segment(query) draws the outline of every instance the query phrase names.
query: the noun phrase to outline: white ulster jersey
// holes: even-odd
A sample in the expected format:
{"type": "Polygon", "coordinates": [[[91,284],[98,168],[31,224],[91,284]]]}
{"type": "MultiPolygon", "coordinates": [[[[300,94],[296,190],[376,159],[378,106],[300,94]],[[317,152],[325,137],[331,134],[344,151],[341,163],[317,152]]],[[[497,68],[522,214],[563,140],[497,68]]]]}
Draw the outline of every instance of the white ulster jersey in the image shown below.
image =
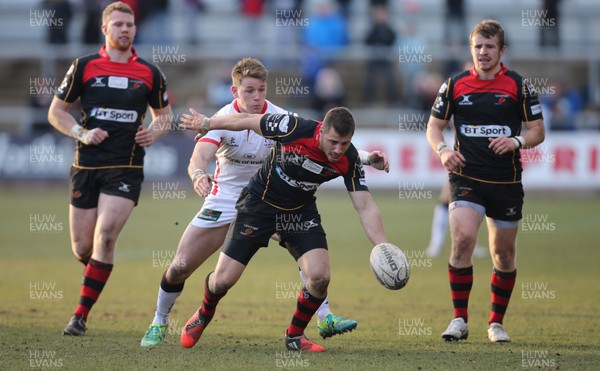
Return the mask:
{"type": "MultiPolygon", "coordinates": [[[[198,141],[215,143],[219,147],[216,153],[216,165],[212,190],[208,198],[228,199],[235,204],[242,190],[254,173],[258,170],[269,153],[273,144],[272,140],[266,139],[250,130],[238,131],[214,130],[209,132],[198,141]]],[[[236,99],[232,102],[220,109],[214,116],[240,113],[236,99]]],[[[290,113],[266,100],[261,113],[290,113]]]]}

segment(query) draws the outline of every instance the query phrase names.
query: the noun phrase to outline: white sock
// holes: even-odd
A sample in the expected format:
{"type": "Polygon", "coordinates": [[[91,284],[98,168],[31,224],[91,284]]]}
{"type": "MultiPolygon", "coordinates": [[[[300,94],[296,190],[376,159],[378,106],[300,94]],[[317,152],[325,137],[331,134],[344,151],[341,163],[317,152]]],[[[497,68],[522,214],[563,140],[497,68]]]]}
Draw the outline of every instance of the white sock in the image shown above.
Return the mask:
{"type": "Polygon", "coordinates": [[[443,244],[445,240],[446,233],[448,226],[448,206],[445,204],[438,203],[434,209],[434,213],[432,222],[431,233],[431,238],[428,249],[429,253],[439,254],[443,248],[443,244]]]}
{"type": "MultiPolygon", "coordinates": [[[[318,309],[316,313],[317,317],[317,321],[322,321],[325,317],[331,313],[330,307],[329,304],[328,298],[327,296],[318,309]]],[[[302,271],[300,271],[300,275],[305,285],[307,280],[306,277],[302,271]]]]}
{"type": "Polygon", "coordinates": [[[165,291],[160,287],[159,288],[157,300],[157,305],[153,323],[157,323],[161,325],[168,325],[168,318],[172,308],[177,298],[181,295],[182,291],[169,293],[165,291]]]}

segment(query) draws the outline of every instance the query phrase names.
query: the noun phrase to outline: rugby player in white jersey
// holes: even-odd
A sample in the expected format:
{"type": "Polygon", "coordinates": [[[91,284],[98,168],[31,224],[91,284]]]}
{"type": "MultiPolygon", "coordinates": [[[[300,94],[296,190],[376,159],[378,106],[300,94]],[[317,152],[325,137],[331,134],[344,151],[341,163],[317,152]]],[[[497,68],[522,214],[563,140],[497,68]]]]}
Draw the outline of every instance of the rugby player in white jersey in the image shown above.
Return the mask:
{"type": "MultiPolygon", "coordinates": [[[[205,198],[203,206],[187,227],[180,240],[175,257],[163,275],[159,289],[155,317],[140,343],[142,347],[158,346],[164,339],[168,328],[168,317],[177,297],[181,294],[186,280],[199,266],[222,246],[229,226],[236,214],[235,205],[241,191],[255,172],[262,166],[263,161],[271,151],[272,141],[264,138],[250,130],[242,131],[216,130],[197,140],[188,169],[196,193],[205,198]],[[214,174],[206,173],[207,166],[216,155],[216,169],[214,174]]],[[[266,100],[268,71],[259,60],[252,58],[244,58],[237,62],[232,71],[232,84],[231,91],[235,99],[229,104],[220,109],[214,116],[236,113],[289,113],[266,100]]],[[[327,298],[317,312],[319,334],[324,338],[356,329],[357,322],[337,316],[331,313],[327,298]]],[[[379,151],[368,153],[361,150],[361,160],[377,169],[389,171],[387,156],[379,151]]],[[[305,278],[301,271],[301,277],[305,282],[305,278]]]]}

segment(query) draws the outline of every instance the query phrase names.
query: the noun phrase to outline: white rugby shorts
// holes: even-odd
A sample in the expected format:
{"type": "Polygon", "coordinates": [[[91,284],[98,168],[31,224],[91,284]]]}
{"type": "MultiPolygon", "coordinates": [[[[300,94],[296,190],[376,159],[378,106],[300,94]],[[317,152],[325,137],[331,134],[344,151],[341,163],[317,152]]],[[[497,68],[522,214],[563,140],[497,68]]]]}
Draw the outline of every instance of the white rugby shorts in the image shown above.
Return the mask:
{"type": "Polygon", "coordinates": [[[200,211],[195,215],[191,222],[193,226],[201,228],[215,228],[230,224],[236,216],[237,211],[235,208],[237,198],[223,198],[216,197],[211,194],[205,200],[200,211]]]}

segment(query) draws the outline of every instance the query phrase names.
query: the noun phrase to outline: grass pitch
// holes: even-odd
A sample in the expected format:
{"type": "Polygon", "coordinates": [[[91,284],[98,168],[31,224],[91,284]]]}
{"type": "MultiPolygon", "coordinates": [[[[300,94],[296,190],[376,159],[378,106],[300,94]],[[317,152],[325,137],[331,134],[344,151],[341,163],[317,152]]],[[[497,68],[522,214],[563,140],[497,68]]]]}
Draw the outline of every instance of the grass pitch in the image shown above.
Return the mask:
{"type": "MultiPolygon", "coordinates": [[[[4,189],[0,195],[3,212],[0,217],[1,255],[0,358],[0,369],[56,368],[71,369],[264,369],[295,368],[324,369],[508,369],[538,368],[600,369],[600,278],[598,241],[600,226],[600,202],[599,198],[574,199],[526,195],[525,216],[518,239],[518,277],[504,325],[514,342],[506,344],[491,344],[486,338],[486,325],[489,314],[491,259],[474,259],[475,280],[470,302],[470,338],[459,343],[445,343],[440,337],[452,315],[446,266],[449,249],[440,258],[430,259],[422,255],[428,240],[435,197],[401,201],[396,193],[372,192],[383,214],[389,240],[404,250],[412,265],[411,280],[403,290],[389,291],[378,285],[369,268],[370,245],[346,194],[320,191],[319,204],[329,241],[332,266],[330,297],[333,312],[359,321],[356,331],[325,340],[319,339],[314,320],[307,330],[307,336],[328,348],[322,355],[286,352],[282,339],[294,309],[300,279],[292,258],[275,244],[257,254],[238,283],[221,302],[215,317],[197,346],[185,350],[179,343],[179,331],[201,302],[203,277],[215,267],[215,255],[188,280],[184,292],[173,309],[167,342],[153,349],[142,349],[138,343],[152,320],[160,277],[172,258],[181,233],[202,202],[189,190],[169,198],[147,191],[124,229],[117,248],[115,269],[88,321],[88,334],[81,338],[60,335],[78,300],[83,266],[71,256],[68,232],[68,194],[66,189],[4,189]]],[[[486,238],[483,227],[481,242],[486,238]]]]}

